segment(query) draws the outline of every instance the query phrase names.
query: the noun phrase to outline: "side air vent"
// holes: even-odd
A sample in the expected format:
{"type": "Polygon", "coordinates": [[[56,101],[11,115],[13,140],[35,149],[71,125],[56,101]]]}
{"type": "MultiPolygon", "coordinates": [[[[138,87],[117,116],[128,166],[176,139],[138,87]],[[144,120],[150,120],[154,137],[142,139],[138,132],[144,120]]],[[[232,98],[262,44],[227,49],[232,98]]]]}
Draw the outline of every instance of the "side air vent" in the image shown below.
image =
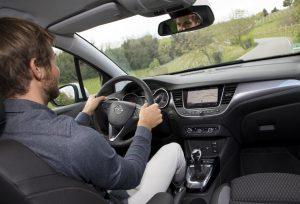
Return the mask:
{"type": "Polygon", "coordinates": [[[176,107],[183,107],[182,92],[183,91],[180,90],[172,92],[174,103],[176,107]]]}
{"type": "Polygon", "coordinates": [[[225,84],[224,91],[222,99],[222,104],[229,104],[231,100],[234,95],[237,85],[238,84],[227,84],[226,86],[225,84]]]}

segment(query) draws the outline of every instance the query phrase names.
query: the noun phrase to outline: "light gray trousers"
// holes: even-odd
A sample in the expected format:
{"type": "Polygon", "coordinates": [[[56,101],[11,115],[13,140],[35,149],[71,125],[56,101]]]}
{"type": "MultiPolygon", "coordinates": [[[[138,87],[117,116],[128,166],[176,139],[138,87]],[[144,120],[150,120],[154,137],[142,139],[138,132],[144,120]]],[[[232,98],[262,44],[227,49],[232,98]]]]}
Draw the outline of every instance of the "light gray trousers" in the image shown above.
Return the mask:
{"type": "Polygon", "coordinates": [[[180,183],[184,181],[185,177],[186,165],[186,161],[182,149],[180,145],[176,143],[171,143],[162,147],[150,160],[147,165],[140,184],[134,189],[126,191],[131,196],[127,199],[129,204],[144,204],[149,200],[157,193],[162,192],[166,192],[172,181],[176,183],[180,183]]]}

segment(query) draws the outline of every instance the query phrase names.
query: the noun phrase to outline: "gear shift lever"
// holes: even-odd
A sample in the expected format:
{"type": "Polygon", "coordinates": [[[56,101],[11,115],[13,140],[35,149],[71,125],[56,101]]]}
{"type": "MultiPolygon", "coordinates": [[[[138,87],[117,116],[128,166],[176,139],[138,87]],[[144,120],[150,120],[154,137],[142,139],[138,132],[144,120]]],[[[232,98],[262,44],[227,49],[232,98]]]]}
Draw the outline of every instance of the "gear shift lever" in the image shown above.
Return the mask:
{"type": "Polygon", "coordinates": [[[191,179],[194,180],[199,180],[204,179],[202,178],[206,175],[203,174],[202,166],[202,162],[201,157],[202,159],[202,153],[201,149],[194,149],[191,154],[192,162],[194,165],[194,169],[195,171],[191,179]]]}
{"type": "Polygon", "coordinates": [[[201,162],[202,153],[201,149],[194,149],[191,154],[192,163],[196,164],[194,165],[199,164],[200,166],[201,162]]]}
{"type": "Polygon", "coordinates": [[[204,164],[202,158],[202,152],[200,148],[196,149],[193,149],[191,155],[191,163],[188,167],[186,176],[187,186],[187,187],[191,189],[195,189],[204,190],[212,174],[213,166],[212,164],[204,164]]]}

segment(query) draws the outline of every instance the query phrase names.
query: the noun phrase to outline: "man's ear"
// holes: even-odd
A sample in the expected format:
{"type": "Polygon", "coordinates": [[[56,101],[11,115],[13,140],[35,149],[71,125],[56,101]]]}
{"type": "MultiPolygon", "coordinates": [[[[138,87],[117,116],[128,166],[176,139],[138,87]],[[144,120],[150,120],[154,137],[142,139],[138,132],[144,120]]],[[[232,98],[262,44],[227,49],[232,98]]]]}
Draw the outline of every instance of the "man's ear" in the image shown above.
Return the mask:
{"type": "Polygon", "coordinates": [[[35,64],[37,64],[36,62],[36,58],[32,58],[30,61],[29,66],[30,66],[30,70],[32,71],[33,76],[36,80],[41,81],[43,77],[43,73],[41,68],[40,67],[35,64]]]}

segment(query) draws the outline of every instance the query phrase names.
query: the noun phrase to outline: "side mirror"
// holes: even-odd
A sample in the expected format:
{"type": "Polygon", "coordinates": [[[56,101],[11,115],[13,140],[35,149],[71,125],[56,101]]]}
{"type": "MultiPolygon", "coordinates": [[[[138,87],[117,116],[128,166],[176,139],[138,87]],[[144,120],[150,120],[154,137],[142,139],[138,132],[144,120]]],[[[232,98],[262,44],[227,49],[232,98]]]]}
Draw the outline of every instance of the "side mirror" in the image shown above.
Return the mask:
{"type": "Polygon", "coordinates": [[[81,99],[79,95],[80,91],[77,86],[76,84],[68,84],[59,88],[60,93],[58,97],[56,99],[52,100],[52,103],[57,106],[64,106],[76,103],[80,101],[81,101],[81,99]]]}
{"type": "Polygon", "coordinates": [[[158,30],[158,34],[162,36],[165,36],[183,32],[195,30],[207,27],[208,26],[213,24],[214,20],[214,16],[212,11],[210,7],[206,5],[202,5],[200,6],[193,6],[188,9],[175,13],[171,13],[172,18],[168,20],[164,21],[159,24],[158,30]]]}

